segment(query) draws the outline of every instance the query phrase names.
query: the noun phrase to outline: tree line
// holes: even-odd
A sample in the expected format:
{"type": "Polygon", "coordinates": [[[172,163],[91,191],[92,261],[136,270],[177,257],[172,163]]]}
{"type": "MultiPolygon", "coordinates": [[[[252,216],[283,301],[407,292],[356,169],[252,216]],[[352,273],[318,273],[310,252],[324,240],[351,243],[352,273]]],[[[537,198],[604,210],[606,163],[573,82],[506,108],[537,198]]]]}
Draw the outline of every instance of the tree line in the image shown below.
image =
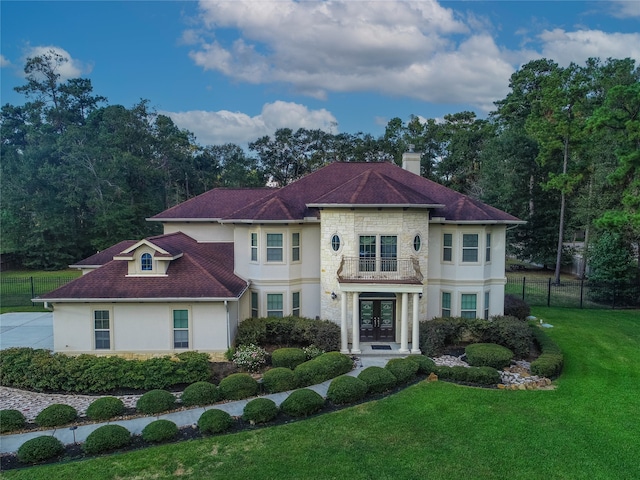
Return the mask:
{"type": "Polygon", "coordinates": [[[159,232],[159,226],[144,219],[215,187],[252,187],[273,184],[283,186],[333,161],[388,161],[400,164],[402,153],[412,148],[421,154],[421,175],[527,220],[527,224],[510,231],[512,253],[523,259],[550,266],[560,266],[568,257],[563,245],[576,237],[597,248],[614,249],[625,258],[627,275],[632,275],[631,258],[640,238],[640,70],[632,59],[588,59],[583,66],[572,64],[565,68],[546,58],[529,62],[511,76],[508,95],[495,103],[496,108],[485,120],[468,111],[445,115],[443,119],[412,117],[406,122],[396,117],[388,122],[384,134],[377,137],[367,133],[330,133],[319,130],[284,128],[250,143],[247,151],[235,144],[200,146],[191,132],[178,128],[168,116],[156,113],[145,99],[130,108],[108,104],[106,97],[94,94],[90,80],[80,78],[61,81],[59,70],[68,59],[53,51],[27,60],[24,68],[26,84],[15,89],[26,97],[23,105],[5,104],[0,112],[2,196],[0,215],[3,254],[10,254],[25,267],[58,269],[124,239],[137,239],[159,232]]]}

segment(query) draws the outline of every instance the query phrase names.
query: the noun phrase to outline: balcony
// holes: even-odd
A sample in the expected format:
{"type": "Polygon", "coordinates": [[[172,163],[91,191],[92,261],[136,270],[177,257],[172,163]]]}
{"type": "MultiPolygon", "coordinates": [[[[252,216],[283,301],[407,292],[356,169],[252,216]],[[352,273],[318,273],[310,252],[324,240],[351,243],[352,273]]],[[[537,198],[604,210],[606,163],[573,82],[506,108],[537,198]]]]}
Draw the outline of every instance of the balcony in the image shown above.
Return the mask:
{"type": "Polygon", "coordinates": [[[414,257],[409,258],[351,257],[342,257],[341,263],[337,273],[338,278],[340,282],[349,283],[390,283],[421,284],[424,277],[421,272],[418,259],[414,257]]]}

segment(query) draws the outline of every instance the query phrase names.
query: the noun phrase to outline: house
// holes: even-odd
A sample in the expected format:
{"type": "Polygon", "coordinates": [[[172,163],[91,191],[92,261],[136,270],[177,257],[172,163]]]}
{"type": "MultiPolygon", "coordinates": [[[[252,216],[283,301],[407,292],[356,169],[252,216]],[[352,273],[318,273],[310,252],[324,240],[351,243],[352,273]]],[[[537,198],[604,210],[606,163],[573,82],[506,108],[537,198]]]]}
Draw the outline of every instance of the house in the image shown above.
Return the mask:
{"type": "Polygon", "coordinates": [[[39,298],[54,308],[54,351],[77,354],[85,352],[143,356],[195,350],[221,354],[232,344],[239,322],[248,317],[297,315],[332,320],[341,326],[341,352],[357,354],[371,342],[397,343],[401,353],[419,353],[418,322],[440,316],[486,317],[503,314],[506,228],[524,223],[511,215],[419,176],[419,153],[405,153],[402,168],[390,163],[332,163],[282,188],[214,189],[147,219],[163,224],[164,234],[139,241],[126,241],[74,265],[87,274],[39,298]]]}

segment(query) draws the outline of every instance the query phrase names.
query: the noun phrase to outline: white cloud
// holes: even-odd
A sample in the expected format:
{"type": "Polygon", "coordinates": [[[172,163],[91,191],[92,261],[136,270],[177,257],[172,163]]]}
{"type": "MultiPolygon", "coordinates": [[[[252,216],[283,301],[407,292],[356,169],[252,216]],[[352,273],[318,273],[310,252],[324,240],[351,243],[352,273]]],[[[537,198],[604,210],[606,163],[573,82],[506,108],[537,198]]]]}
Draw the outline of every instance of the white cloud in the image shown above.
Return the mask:
{"type": "Polygon", "coordinates": [[[632,17],[640,17],[640,3],[636,0],[612,0],[612,13],[614,17],[625,19],[632,17]]]}
{"type": "Polygon", "coordinates": [[[35,46],[29,48],[24,57],[25,63],[27,58],[31,58],[45,54],[46,54],[52,51],[68,59],[68,61],[60,65],[57,71],[60,75],[60,81],[63,82],[72,78],[77,78],[83,75],[91,72],[91,67],[71,57],[71,56],[64,48],[53,46],[35,46]]]}
{"type": "Polygon", "coordinates": [[[7,67],[11,65],[11,63],[5,56],[0,54],[0,68],[2,68],[7,67]]]}
{"type": "Polygon", "coordinates": [[[171,118],[181,128],[187,129],[195,134],[199,145],[210,145],[226,143],[233,143],[243,146],[265,135],[272,135],[278,128],[291,128],[295,131],[299,128],[316,129],[331,131],[337,122],[335,117],[328,111],[324,109],[316,110],[309,110],[306,106],[289,102],[278,101],[264,105],[260,114],[252,117],[244,113],[223,110],[215,111],[160,112],[171,118]]]}
{"type": "Polygon", "coordinates": [[[567,31],[560,29],[542,31],[539,37],[542,42],[541,56],[553,59],[561,65],[566,65],[572,62],[582,64],[588,57],[613,58],[622,58],[631,57],[640,63],[640,33],[609,33],[598,30],[587,30],[567,31]]]}

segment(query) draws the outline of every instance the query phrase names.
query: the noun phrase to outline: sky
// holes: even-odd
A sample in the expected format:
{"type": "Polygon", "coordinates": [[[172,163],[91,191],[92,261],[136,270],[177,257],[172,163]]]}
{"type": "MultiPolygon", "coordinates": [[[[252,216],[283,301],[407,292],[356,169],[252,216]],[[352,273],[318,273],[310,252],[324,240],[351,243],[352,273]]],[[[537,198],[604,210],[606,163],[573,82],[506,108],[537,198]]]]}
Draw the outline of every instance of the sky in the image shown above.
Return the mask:
{"type": "Polygon", "coordinates": [[[79,77],[91,79],[95,94],[107,97],[109,105],[121,104],[129,108],[145,98],[157,112],[170,116],[179,127],[193,132],[201,145],[233,143],[243,146],[281,128],[321,129],[333,133],[368,133],[381,136],[388,121],[397,116],[406,122],[412,117],[443,119],[446,114],[469,110],[484,118],[509,91],[509,77],[530,60],[547,57],[566,67],[571,61],[582,65],[588,57],[634,58],[640,64],[640,0],[576,1],[484,1],[315,0],[123,1],[0,1],[0,42],[1,104],[23,105],[25,97],[12,89],[25,83],[23,70],[26,59],[53,49],[71,60],[60,69],[61,80],[79,77]]]}

